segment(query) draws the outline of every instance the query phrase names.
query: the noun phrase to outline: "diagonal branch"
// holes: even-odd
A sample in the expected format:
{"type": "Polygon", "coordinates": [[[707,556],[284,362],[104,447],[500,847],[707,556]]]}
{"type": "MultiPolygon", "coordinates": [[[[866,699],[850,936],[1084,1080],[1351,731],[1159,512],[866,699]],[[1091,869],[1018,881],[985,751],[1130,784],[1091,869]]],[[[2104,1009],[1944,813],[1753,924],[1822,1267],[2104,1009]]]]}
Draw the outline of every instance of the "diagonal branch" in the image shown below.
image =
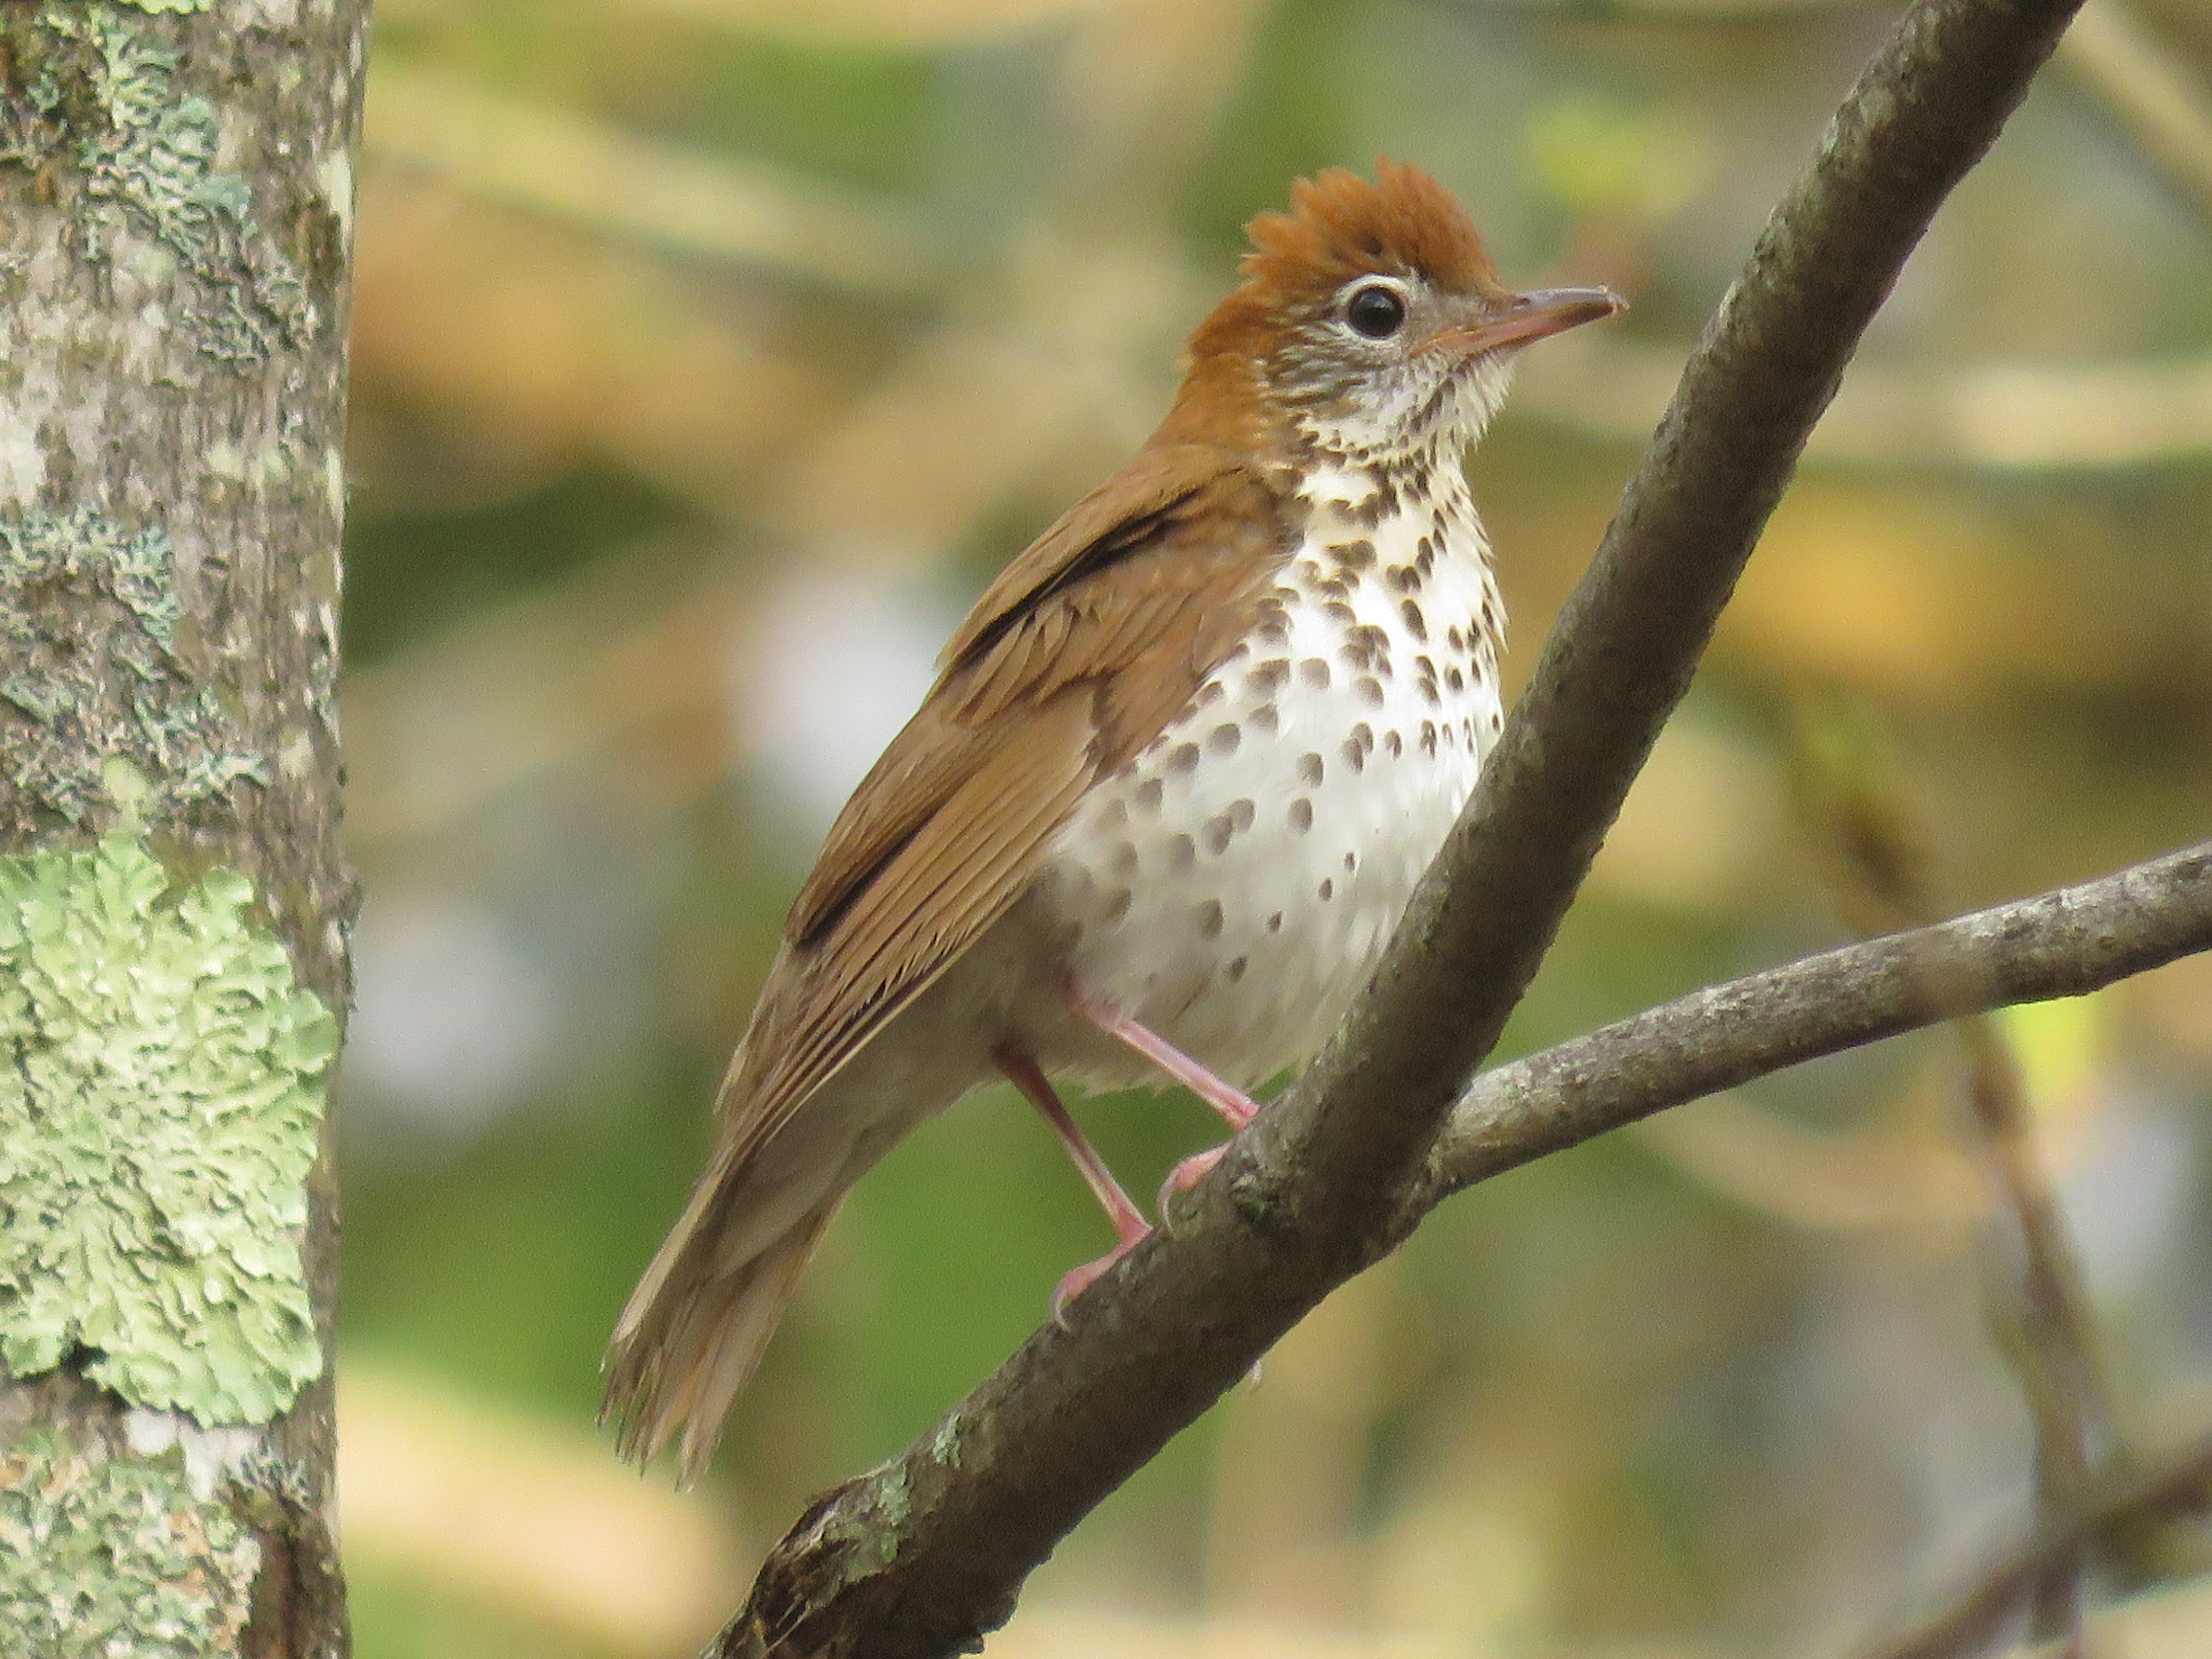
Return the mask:
{"type": "MultiPolygon", "coordinates": [[[[1463,1094],[1420,1176],[1402,1195],[1387,1234],[1402,1239],[1436,1204],[1465,1188],[1652,1114],[1826,1054],[2011,1004],[2083,994],[2212,945],[2212,841],[2096,879],[1923,928],[1837,949],[1702,990],[1484,1073],[1463,1094]]],[[[928,1611],[933,1595],[979,1595],[983,1575],[948,1570],[962,1560],[952,1543],[930,1535],[961,1509],[965,1481],[1048,1495],[1053,1468],[1038,1468],[1031,1445],[1070,1431],[1062,1420],[1083,1380],[1065,1370],[1079,1333],[1048,1326],[926,1440],[892,1462],[824,1496],[772,1554],[742,1619],[726,1632],[717,1651],[726,1655],[951,1652],[950,1638],[927,1650],[893,1638],[866,1598],[897,1578],[902,1552],[917,1534],[943,1564],[909,1606],[928,1611]],[[844,1646],[842,1631],[858,1631],[860,1646],[844,1646]]],[[[1987,1602],[2048,1570],[2074,1544],[2053,1536],[2021,1568],[1991,1580],[1962,1618],[1983,1620],[1987,1602]]],[[[1173,1370],[1178,1340],[1152,1336],[1128,1315],[1120,1339],[1141,1345],[1155,1370],[1173,1370]]],[[[1207,1240],[1193,1234],[1175,1254],[1198,1255],[1207,1240]]],[[[1923,1659],[1952,1651],[1925,1644],[1901,1650],[1923,1659]]]]}
{"type": "Polygon", "coordinates": [[[719,1652],[926,1659],[971,1646],[1008,1616],[1024,1577],[1080,1518],[1226,1389],[1309,1308],[1400,1239],[1401,1198],[1533,974],[1660,727],[1686,687],[1713,626],[1864,329],[1944,196],[1984,152],[2051,51],[2079,0],[1920,0],[1867,68],[1713,320],[1583,584],[1569,605],[1459,826],[1416,897],[1382,970],[1312,1070],[1241,1138],[1194,1195],[1181,1237],[1151,1239],[1073,1308],[1067,1327],[1042,1329],[921,1443],[879,1470],[824,1495],[775,1552],[719,1652]]]}

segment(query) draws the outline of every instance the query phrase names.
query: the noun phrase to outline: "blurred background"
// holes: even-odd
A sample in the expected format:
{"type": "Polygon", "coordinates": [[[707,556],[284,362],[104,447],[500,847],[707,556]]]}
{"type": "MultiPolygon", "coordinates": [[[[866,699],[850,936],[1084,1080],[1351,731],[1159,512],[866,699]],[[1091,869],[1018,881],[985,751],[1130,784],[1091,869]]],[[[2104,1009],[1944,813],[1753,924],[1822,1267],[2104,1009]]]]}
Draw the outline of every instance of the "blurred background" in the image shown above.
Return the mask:
{"type": "MultiPolygon", "coordinates": [[[[1893,10],[1795,0],[379,0],[359,198],[345,709],[352,848],[366,878],[357,1015],[344,1069],[343,1522],[363,1659],[652,1659],[695,1652],[807,1497],[922,1431],[1040,1319],[1057,1277],[1109,1237],[1052,1138],[1008,1090],[975,1097],[903,1145],[848,1204],[700,1492],[621,1470],[592,1424],[602,1340],[699,1164],[710,1096],[821,830],[927,684],[935,649],[990,572],[1137,445],[1166,405],[1179,337],[1232,280],[1242,224],[1305,171],[1389,155],[1431,167],[1468,203],[1510,281],[1608,281],[1634,297],[1625,321],[1541,347],[1471,471],[1503,560],[1516,684],[1600,533],[1696,332],[1893,10]]],[[[1834,1653],[1892,1622],[2015,1535],[2029,1511],[2032,1444],[1981,1174],[1962,1132],[1958,1041],[1942,1032],[1806,1068],[1549,1160],[1449,1203],[1400,1257],[1349,1287],[1060,1549],[992,1651],[1017,1659],[1283,1655],[1646,1659],[1834,1653]]],[[[2094,0],[2049,76],[1940,220],[1884,314],[1506,1045],[1520,1052],[1707,981],[1843,940],[1863,920],[1837,802],[1876,797],[1942,908],[1964,908],[2094,874],[2207,834],[2212,801],[2212,9],[2094,0]]],[[[2212,961],[2004,1021],[2087,1290],[2115,1425],[2145,1455],[2212,1424],[2212,961]]],[[[1187,1097],[1096,1101],[1081,1115],[1134,1192],[1212,1134],[1187,1097]]],[[[2129,1607],[2118,1638],[2136,1659],[2212,1652],[2212,1600],[2182,1589],[2129,1607]]]]}

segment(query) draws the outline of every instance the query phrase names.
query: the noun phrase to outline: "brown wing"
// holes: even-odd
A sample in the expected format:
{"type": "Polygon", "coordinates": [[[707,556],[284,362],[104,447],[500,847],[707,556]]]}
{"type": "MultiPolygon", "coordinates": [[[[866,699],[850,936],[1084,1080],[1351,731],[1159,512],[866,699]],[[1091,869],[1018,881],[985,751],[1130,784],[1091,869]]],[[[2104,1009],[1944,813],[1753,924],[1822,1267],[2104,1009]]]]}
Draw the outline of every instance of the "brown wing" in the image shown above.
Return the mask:
{"type": "Polygon", "coordinates": [[[1169,723],[1259,618],[1286,550],[1282,506],[1260,477],[1223,450],[1196,445],[1157,447],[1073,508],[1000,574],[948,646],[939,681],[841,814],[786,926],[786,941],[724,1090],[726,1146],[740,1163],[884,1024],[1010,907],[1088,784],[1134,755],[1169,723]]]}

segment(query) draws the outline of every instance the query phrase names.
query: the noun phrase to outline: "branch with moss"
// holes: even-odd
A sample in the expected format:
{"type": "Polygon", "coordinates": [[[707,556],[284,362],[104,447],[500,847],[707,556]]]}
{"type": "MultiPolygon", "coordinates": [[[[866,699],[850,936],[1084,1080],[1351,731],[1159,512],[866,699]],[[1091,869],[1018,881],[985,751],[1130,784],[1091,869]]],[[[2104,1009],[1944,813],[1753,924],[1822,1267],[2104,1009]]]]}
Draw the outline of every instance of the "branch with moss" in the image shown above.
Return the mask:
{"type": "MultiPolygon", "coordinates": [[[[1869,65],[1712,321],[1584,581],[1569,604],[1461,822],[1413,901],[1382,969],[1315,1066],[1237,1140],[1176,1218],[1073,1307],[1066,1326],[1048,1325],[905,1454],[820,1498],[768,1559],[748,1602],[715,1645],[719,1654],[925,1659],[969,1649],[1010,1615],[1024,1577],[1085,1514],[1232,1385],[1276,1340],[1335,1286],[1394,1248],[1433,1200],[1435,1160],[1457,1143],[1460,1099],[1539,964],[1658,732],[1686,688],[1716,622],[1865,328],[1944,197],[1986,151],[2071,16],[2076,0],[1921,0],[1869,65]]],[[[2013,982],[1997,963],[2016,937],[2001,927],[1989,951],[1931,980],[1913,951],[1867,976],[1887,1017],[1855,1037],[1826,1010],[1838,1047],[1938,1018],[1960,997],[2013,982]]],[[[2212,944],[2211,852],[2166,873],[2179,888],[2152,931],[2185,935],[2166,955],[2212,944]]],[[[1556,1148],[1564,1116],[1515,1113],[1476,1137],[1510,1162],[1556,1148]]],[[[2085,954],[2147,967],[2158,953],[2119,947],[2085,954]]]]}

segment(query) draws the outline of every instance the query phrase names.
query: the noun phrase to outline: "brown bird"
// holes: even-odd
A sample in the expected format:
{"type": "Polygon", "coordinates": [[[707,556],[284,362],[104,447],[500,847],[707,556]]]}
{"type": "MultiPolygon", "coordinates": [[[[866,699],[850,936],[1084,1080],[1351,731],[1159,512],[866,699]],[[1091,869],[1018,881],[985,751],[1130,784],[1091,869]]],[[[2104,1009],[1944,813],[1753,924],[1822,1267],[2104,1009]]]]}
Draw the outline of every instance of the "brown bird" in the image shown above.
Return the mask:
{"type": "MultiPolygon", "coordinates": [[[[605,1400],[625,1456],[649,1461],[679,1434],[683,1478],[702,1470],[808,1258],[852,1183],[913,1127],[981,1084],[1010,1079],[1051,1123],[1115,1227],[1116,1250],[1066,1276],[1056,1306],[1078,1295],[1144,1234],[1147,1224],[1063,1108],[1048,1074],[1069,1072],[1097,1087],[1184,1083],[1239,1129],[1257,1109],[1245,1091],[1316,1053],[1375,966],[1414,886],[1464,803],[1502,720],[1498,666],[1504,617],[1462,460],[1499,406],[1519,347],[1623,308],[1604,289],[1507,291],[1459,204],[1425,172],[1382,161],[1373,185],[1338,169],[1293,186],[1293,211],[1255,218],[1241,283],[1193,333],[1180,392],[1163,424],[1125,469],[1072,507],[1000,574],[945,647],[935,687],[844,808],[788,917],[781,946],[720,1091],[719,1144],[613,1334],[605,1400]]],[[[1220,1149],[1179,1165],[1170,1188],[1194,1183],[1220,1149]]]]}

